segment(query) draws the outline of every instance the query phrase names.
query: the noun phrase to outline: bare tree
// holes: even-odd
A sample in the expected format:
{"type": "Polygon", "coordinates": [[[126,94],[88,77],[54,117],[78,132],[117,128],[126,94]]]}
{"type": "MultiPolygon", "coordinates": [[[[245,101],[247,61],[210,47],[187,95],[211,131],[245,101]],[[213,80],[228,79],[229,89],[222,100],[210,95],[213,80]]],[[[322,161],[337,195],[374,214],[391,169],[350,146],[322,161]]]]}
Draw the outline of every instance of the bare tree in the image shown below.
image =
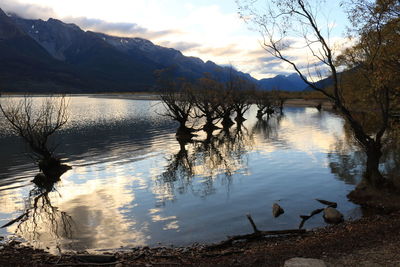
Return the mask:
{"type": "MultiPolygon", "coordinates": [[[[346,101],[338,72],[338,64],[335,60],[334,46],[330,42],[330,27],[321,27],[318,14],[322,13],[321,1],[312,2],[305,0],[275,0],[267,1],[270,5],[260,14],[255,0],[237,0],[242,18],[254,23],[264,38],[262,45],[267,52],[291,66],[310,87],[326,96],[344,116],[352,128],[355,137],[366,153],[367,157],[366,179],[371,185],[381,186],[385,182],[379,170],[379,163],[382,153],[382,137],[387,129],[390,104],[389,87],[384,87],[382,83],[376,82],[373,86],[379,94],[375,94],[374,102],[378,104],[381,121],[380,127],[372,136],[366,131],[346,101]],[[294,36],[302,40],[302,51],[310,56],[308,66],[301,66],[290,53],[296,42],[292,37],[294,36]],[[316,79],[328,75],[332,81],[332,88],[328,89],[315,83],[316,79]]],[[[391,20],[388,16],[388,10],[398,10],[399,2],[391,0],[377,1],[362,0],[357,2],[361,4],[351,11],[349,15],[354,15],[362,9],[364,25],[369,27],[361,27],[359,42],[361,49],[357,50],[358,58],[372,66],[375,71],[379,65],[386,64],[378,59],[383,55],[384,46],[394,46],[390,41],[391,36],[384,31],[384,26],[391,20]],[[373,46],[363,41],[365,39],[372,41],[373,46]],[[371,35],[375,36],[372,40],[368,37],[371,35]]],[[[391,84],[385,82],[385,86],[391,84]]]]}
{"type": "Polygon", "coordinates": [[[220,93],[223,89],[223,86],[220,82],[216,81],[208,75],[199,79],[194,95],[194,99],[196,107],[197,114],[195,115],[199,118],[205,118],[206,122],[203,128],[207,133],[219,128],[215,125],[222,119],[219,112],[220,106],[220,102],[219,97],[220,93]]]}
{"type": "Polygon", "coordinates": [[[171,69],[164,69],[156,72],[160,94],[160,97],[166,111],[162,115],[166,116],[171,118],[179,123],[179,127],[176,134],[178,138],[189,139],[194,136],[193,132],[196,131],[186,125],[191,117],[191,113],[193,112],[194,106],[193,94],[191,86],[186,80],[182,78],[173,80],[170,73],[171,69]]]}
{"type": "Polygon", "coordinates": [[[218,95],[219,99],[219,104],[217,112],[222,119],[221,123],[224,129],[226,130],[230,128],[234,123],[231,118],[231,116],[234,110],[234,106],[232,96],[232,91],[227,86],[223,89],[225,90],[220,91],[218,95]]]}
{"type": "Polygon", "coordinates": [[[243,79],[239,77],[234,77],[233,83],[232,98],[234,110],[236,113],[235,121],[239,124],[244,123],[242,122],[246,120],[244,116],[244,115],[250,108],[252,103],[251,102],[251,98],[255,90],[255,85],[251,82],[243,79]]]}
{"type": "Polygon", "coordinates": [[[68,102],[63,94],[62,96],[58,97],[55,96],[46,98],[39,104],[34,101],[32,97],[26,96],[21,100],[8,99],[8,101],[3,100],[0,104],[0,109],[6,120],[11,130],[25,140],[31,149],[39,163],[39,167],[45,172],[54,165],[60,165],[60,161],[54,156],[55,147],[49,147],[48,141],[50,136],[63,127],[68,122],[68,102]]]}
{"type": "Polygon", "coordinates": [[[161,95],[161,99],[163,103],[166,108],[166,112],[163,115],[167,116],[178,122],[180,126],[177,131],[177,136],[187,135],[191,135],[195,130],[187,126],[187,124],[191,116],[194,106],[192,99],[192,94],[190,89],[191,88],[187,87],[182,90],[177,92],[175,91],[164,91],[161,95]]]}
{"type": "Polygon", "coordinates": [[[260,120],[264,117],[263,116],[267,114],[267,118],[269,119],[272,114],[275,113],[275,109],[276,109],[278,105],[277,100],[276,98],[272,92],[259,91],[255,93],[254,97],[255,97],[254,101],[256,104],[258,109],[256,117],[260,120]]]}

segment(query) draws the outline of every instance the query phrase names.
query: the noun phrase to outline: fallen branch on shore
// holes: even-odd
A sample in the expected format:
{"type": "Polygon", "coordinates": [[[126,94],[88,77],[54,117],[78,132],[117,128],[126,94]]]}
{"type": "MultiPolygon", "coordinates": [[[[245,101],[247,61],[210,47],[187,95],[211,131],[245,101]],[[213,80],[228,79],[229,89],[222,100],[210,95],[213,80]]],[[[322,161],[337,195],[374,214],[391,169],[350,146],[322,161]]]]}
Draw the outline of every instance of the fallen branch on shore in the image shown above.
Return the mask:
{"type": "MultiPolygon", "coordinates": [[[[322,209],[317,209],[311,212],[310,215],[300,215],[300,218],[303,220],[300,222],[299,229],[301,229],[304,225],[304,223],[315,215],[320,213],[325,210],[323,209],[325,208],[320,208],[322,209]]],[[[314,199],[319,202],[321,202],[320,203],[328,206],[329,207],[333,208],[337,208],[337,204],[338,203],[325,200],[319,199],[314,199]]]]}
{"type": "Polygon", "coordinates": [[[217,244],[207,247],[212,249],[231,245],[233,241],[244,240],[253,240],[263,238],[266,236],[279,235],[305,234],[307,231],[304,229],[293,229],[283,230],[263,231],[258,229],[255,223],[250,214],[246,215],[252,227],[254,232],[250,234],[241,235],[237,235],[228,237],[228,239],[217,244]]]}
{"type": "Polygon", "coordinates": [[[303,227],[305,222],[312,217],[317,214],[321,213],[324,209],[323,208],[321,209],[317,209],[313,211],[312,211],[310,215],[300,215],[300,217],[302,220],[299,226],[299,229],[303,229],[301,228],[303,227]]]}

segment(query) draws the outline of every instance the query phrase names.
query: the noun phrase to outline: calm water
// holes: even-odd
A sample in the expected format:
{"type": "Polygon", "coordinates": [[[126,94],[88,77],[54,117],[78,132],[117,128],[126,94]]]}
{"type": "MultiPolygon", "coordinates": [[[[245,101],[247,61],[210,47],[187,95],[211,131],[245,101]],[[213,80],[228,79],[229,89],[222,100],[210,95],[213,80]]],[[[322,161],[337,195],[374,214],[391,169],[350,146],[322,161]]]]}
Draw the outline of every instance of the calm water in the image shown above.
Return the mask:
{"type": "MultiPolygon", "coordinates": [[[[213,137],[208,139],[203,133],[191,144],[179,144],[175,138],[176,123],[158,114],[164,109],[157,101],[141,101],[118,99],[79,97],[70,98],[70,120],[67,126],[53,138],[53,142],[58,144],[57,152],[73,169],[65,173],[53,192],[37,201],[37,209],[31,209],[36,187],[30,182],[38,171],[29,156],[28,149],[18,137],[10,135],[4,128],[0,132],[0,226],[28,211],[30,215],[28,219],[0,230],[0,235],[6,236],[14,233],[37,247],[58,247],[64,250],[109,249],[147,245],[186,245],[196,242],[213,242],[222,240],[228,235],[250,233],[252,229],[245,216],[249,212],[260,229],[267,230],[297,228],[300,222],[299,215],[308,214],[315,209],[323,206],[314,199],[319,198],[337,202],[338,208],[347,219],[359,217],[361,213],[357,206],[347,201],[346,195],[353,189],[358,177],[355,171],[359,167],[353,166],[350,174],[340,169],[346,159],[341,151],[345,143],[342,118],[328,112],[319,112],[314,108],[287,108],[284,114],[267,122],[257,122],[254,108],[245,115],[248,119],[240,131],[233,126],[229,133],[215,131],[213,137]],[[276,219],[271,216],[271,205],[277,201],[285,210],[284,214],[276,219]]],[[[315,216],[304,224],[306,229],[325,225],[322,216],[315,216]]]]}

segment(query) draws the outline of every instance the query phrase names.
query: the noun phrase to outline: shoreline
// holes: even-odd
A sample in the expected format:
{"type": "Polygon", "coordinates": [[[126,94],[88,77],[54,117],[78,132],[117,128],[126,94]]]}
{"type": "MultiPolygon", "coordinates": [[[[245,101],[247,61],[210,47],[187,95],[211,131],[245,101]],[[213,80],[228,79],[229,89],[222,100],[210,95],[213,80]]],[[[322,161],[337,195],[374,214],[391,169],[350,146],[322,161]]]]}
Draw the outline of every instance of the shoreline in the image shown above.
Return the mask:
{"type": "Polygon", "coordinates": [[[233,243],[229,246],[215,247],[215,245],[194,245],[186,247],[171,248],[167,247],[159,247],[151,248],[147,247],[135,248],[128,252],[107,253],[102,255],[72,254],[52,255],[44,251],[21,245],[16,242],[12,242],[0,249],[0,266],[51,266],[58,265],[69,266],[73,265],[106,266],[142,266],[146,265],[169,266],[173,265],[208,266],[212,265],[233,266],[282,266],[285,261],[291,258],[298,257],[314,258],[322,260],[329,266],[367,266],[371,265],[396,266],[400,265],[400,256],[397,249],[400,244],[400,236],[396,234],[400,231],[400,212],[397,211],[386,215],[376,215],[312,230],[302,234],[272,237],[233,243]],[[100,261],[105,260],[109,262],[98,263],[83,263],[82,258],[92,257],[100,261]]]}

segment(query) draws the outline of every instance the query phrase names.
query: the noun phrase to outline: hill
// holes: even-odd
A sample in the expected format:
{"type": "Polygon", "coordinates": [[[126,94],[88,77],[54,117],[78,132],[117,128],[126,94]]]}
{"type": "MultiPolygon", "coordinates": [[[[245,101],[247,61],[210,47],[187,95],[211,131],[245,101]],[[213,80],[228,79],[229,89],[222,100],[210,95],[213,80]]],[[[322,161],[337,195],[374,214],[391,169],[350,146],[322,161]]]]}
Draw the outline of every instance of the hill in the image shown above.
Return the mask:
{"type": "Polygon", "coordinates": [[[74,24],[68,24],[56,19],[40,20],[34,20],[21,18],[15,14],[7,15],[0,8],[0,59],[2,63],[0,67],[0,89],[4,91],[19,92],[57,92],[80,93],[139,91],[146,91],[153,90],[156,83],[154,72],[160,69],[170,68],[175,78],[180,77],[193,81],[208,73],[217,80],[222,81],[228,80],[232,71],[234,75],[255,83],[263,90],[276,90],[301,91],[306,87],[297,74],[286,76],[281,75],[268,79],[257,80],[248,74],[218,65],[211,61],[204,61],[199,58],[186,56],[177,50],[156,45],[147,39],[119,37],[83,30],[74,24]]]}

